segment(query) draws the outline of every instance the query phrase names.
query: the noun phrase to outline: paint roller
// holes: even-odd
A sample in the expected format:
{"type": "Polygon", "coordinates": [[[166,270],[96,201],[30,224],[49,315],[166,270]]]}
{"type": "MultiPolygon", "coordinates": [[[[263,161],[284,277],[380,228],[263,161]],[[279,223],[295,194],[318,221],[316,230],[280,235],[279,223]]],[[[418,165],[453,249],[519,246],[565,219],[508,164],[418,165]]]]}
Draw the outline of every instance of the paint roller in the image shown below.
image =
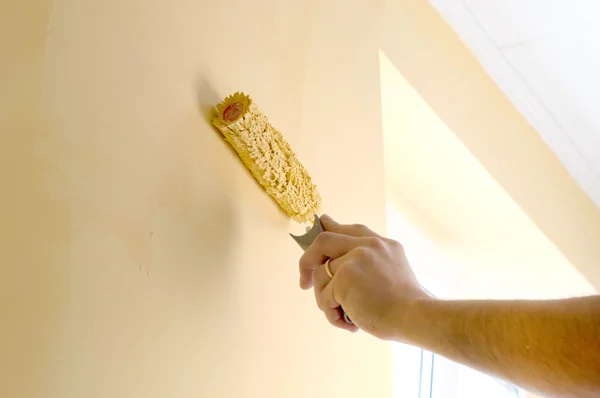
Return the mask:
{"type": "MultiPolygon", "coordinates": [[[[301,236],[290,235],[304,251],[323,230],[319,215],[321,198],[316,187],[306,169],[299,161],[281,133],[270,124],[268,119],[259,109],[249,96],[240,91],[227,97],[218,105],[212,122],[238,154],[243,163],[257,181],[288,217],[300,223],[312,221],[313,225],[301,236]]],[[[344,319],[348,324],[352,323],[342,309],[344,319]]]]}

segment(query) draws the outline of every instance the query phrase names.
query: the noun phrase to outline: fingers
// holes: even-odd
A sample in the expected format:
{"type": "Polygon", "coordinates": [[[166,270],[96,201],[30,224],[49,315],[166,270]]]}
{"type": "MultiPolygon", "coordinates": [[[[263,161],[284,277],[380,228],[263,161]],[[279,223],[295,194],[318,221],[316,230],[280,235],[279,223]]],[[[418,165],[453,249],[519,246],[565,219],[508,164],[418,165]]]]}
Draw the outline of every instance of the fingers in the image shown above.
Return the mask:
{"type": "Polygon", "coordinates": [[[329,232],[322,232],[307,249],[301,258],[299,264],[301,280],[300,284],[303,289],[308,289],[313,286],[312,274],[314,269],[322,265],[328,258],[337,259],[360,245],[360,239],[350,236],[329,232]]]}
{"type": "MultiPolygon", "coordinates": [[[[327,273],[325,267],[327,266],[324,264],[313,269],[314,293],[316,302],[318,306],[324,313],[329,322],[333,325],[352,332],[356,332],[358,328],[352,324],[347,324],[343,318],[343,314],[340,305],[336,299],[328,292],[326,297],[323,295],[323,291],[328,285],[332,285],[334,281],[327,273]]],[[[343,265],[350,254],[347,254],[334,260],[329,261],[330,267],[335,279],[335,274],[343,265]]]]}
{"type": "Polygon", "coordinates": [[[335,326],[355,333],[358,329],[354,324],[347,324],[343,318],[343,315],[341,307],[338,301],[335,297],[334,289],[336,276],[334,274],[334,278],[326,285],[322,291],[316,294],[321,307],[330,323],[335,326]]]}
{"type": "Polygon", "coordinates": [[[324,214],[320,218],[322,225],[326,231],[333,231],[335,227],[336,229],[340,224],[334,220],[328,215],[324,214]]]}
{"type": "MultiPolygon", "coordinates": [[[[316,293],[320,293],[325,287],[332,279],[326,272],[326,266],[324,263],[323,265],[316,267],[313,271],[312,275],[313,287],[316,293]]],[[[340,267],[340,265],[344,263],[350,254],[347,254],[336,259],[329,260],[329,267],[331,271],[334,276],[340,267]]]]}
{"type": "Polygon", "coordinates": [[[354,325],[346,323],[339,303],[336,299],[334,293],[336,274],[346,261],[350,260],[350,252],[357,253],[354,249],[364,246],[371,247],[373,241],[381,237],[366,226],[357,224],[349,225],[341,225],[328,216],[323,214],[321,221],[325,232],[321,233],[300,259],[300,284],[303,289],[308,289],[314,286],[315,298],[319,307],[324,313],[330,323],[335,326],[355,333],[359,329],[354,325]],[[328,275],[324,263],[330,258],[329,266],[333,274],[333,279],[328,275]]]}
{"type": "Polygon", "coordinates": [[[332,325],[342,329],[347,330],[354,333],[358,331],[358,327],[352,324],[345,323],[341,309],[341,307],[337,307],[339,308],[327,309],[324,312],[328,320],[332,325]]]}
{"type": "Polygon", "coordinates": [[[313,287],[312,272],[315,268],[324,263],[327,258],[331,258],[335,259],[342,256],[359,245],[358,241],[350,238],[357,238],[378,237],[380,236],[367,227],[359,224],[347,225],[339,224],[327,215],[323,215],[321,219],[325,232],[320,234],[315,241],[306,251],[300,260],[300,285],[304,290],[313,287]]]}

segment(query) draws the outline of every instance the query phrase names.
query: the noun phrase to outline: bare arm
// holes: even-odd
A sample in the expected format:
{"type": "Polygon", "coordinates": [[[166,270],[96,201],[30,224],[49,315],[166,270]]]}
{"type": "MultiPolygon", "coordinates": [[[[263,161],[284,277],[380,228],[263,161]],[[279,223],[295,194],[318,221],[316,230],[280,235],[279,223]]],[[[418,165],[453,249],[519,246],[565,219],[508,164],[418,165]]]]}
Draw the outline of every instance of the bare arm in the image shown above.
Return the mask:
{"type": "Polygon", "coordinates": [[[397,318],[404,320],[403,331],[403,340],[437,353],[457,362],[461,363],[511,382],[533,392],[553,397],[600,397],[600,296],[592,297],[545,301],[448,301],[424,299],[416,301],[409,315],[397,318]]]}
{"type": "Polygon", "coordinates": [[[546,301],[445,301],[432,298],[421,288],[399,243],[382,237],[362,225],[341,225],[327,217],[322,217],[325,230],[306,251],[300,260],[301,285],[305,290],[314,287],[317,304],[332,325],[354,332],[358,328],[381,339],[401,341],[427,349],[450,359],[514,383],[533,392],[551,397],[577,398],[600,397],[600,296],[546,301]],[[347,325],[341,317],[341,305],[355,325],[347,325]],[[333,276],[329,276],[325,264],[328,258],[329,269],[333,276]]]}

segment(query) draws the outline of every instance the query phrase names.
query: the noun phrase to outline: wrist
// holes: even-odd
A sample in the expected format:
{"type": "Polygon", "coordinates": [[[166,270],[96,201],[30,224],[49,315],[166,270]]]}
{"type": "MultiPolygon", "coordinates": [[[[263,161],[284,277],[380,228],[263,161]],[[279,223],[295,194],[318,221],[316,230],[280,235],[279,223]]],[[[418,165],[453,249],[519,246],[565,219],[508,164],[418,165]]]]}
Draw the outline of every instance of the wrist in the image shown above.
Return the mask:
{"type": "Polygon", "coordinates": [[[398,310],[399,315],[396,328],[395,339],[397,341],[413,345],[423,345],[430,346],[423,340],[430,337],[434,339],[433,332],[438,322],[439,322],[438,309],[441,300],[427,295],[426,296],[414,298],[402,304],[398,310]]]}

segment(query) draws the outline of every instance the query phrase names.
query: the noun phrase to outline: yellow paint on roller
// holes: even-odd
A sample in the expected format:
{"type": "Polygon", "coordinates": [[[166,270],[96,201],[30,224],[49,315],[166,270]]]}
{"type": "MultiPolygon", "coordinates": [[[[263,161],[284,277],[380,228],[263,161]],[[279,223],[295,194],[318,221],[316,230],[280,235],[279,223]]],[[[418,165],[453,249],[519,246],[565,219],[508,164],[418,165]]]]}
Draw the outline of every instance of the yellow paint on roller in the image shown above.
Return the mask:
{"type": "Polygon", "coordinates": [[[237,152],[244,164],[251,172],[254,177],[287,215],[298,222],[307,222],[313,220],[313,215],[319,212],[321,198],[309,175],[279,131],[271,126],[266,116],[262,114],[249,96],[242,93],[235,93],[216,106],[216,115],[213,119],[213,123],[237,152]]]}

